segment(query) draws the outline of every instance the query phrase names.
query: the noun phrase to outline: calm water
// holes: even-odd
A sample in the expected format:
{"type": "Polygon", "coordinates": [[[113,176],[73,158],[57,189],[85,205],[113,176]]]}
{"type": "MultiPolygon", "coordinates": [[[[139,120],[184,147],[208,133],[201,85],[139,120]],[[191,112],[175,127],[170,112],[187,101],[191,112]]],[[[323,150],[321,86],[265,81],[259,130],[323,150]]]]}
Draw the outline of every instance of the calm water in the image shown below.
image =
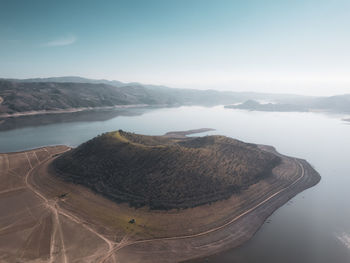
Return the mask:
{"type": "Polygon", "coordinates": [[[251,241],[236,249],[208,258],[204,262],[290,262],[341,263],[350,261],[350,125],[340,120],[340,116],[328,116],[323,114],[307,113],[273,113],[253,112],[225,109],[221,107],[208,108],[198,107],[180,107],[182,108],[161,109],[142,112],[138,115],[110,117],[100,121],[88,121],[86,117],[79,122],[79,118],[66,123],[40,125],[0,132],[0,152],[16,151],[45,145],[64,144],[75,146],[101,133],[118,129],[139,133],[156,135],[175,130],[183,130],[206,127],[213,128],[217,130],[206,134],[222,134],[245,141],[263,144],[273,145],[282,153],[307,159],[321,173],[322,179],[317,186],[300,194],[283,207],[277,210],[257,233],[251,241]]]}

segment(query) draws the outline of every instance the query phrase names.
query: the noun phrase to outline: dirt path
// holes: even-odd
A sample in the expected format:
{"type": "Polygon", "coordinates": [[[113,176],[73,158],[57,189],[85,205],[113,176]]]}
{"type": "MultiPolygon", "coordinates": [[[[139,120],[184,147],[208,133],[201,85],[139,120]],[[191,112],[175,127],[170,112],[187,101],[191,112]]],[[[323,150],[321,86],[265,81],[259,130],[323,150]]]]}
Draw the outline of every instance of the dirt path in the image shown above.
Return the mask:
{"type": "Polygon", "coordinates": [[[0,154],[0,171],[3,171],[5,173],[9,171],[10,169],[9,161],[8,158],[7,154],[0,154]]]}
{"type": "Polygon", "coordinates": [[[62,228],[62,226],[59,219],[58,210],[56,203],[55,205],[49,207],[53,210],[55,217],[55,223],[56,223],[60,238],[61,242],[63,258],[64,259],[64,263],[68,263],[66,251],[64,239],[62,228]]]}
{"type": "MultiPolygon", "coordinates": [[[[63,253],[64,263],[68,263],[69,262],[67,258],[62,229],[61,224],[59,219],[59,215],[63,215],[70,220],[80,225],[97,236],[108,244],[109,249],[107,254],[113,253],[112,252],[118,244],[118,243],[112,241],[108,239],[104,236],[99,233],[89,226],[79,218],[65,211],[58,206],[57,202],[52,202],[54,201],[48,199],[32,186],[28,180],[34,169],[38,166],[54,158],[45,147],[43,148],[50,156],[44,160],[40,162],[35,151],[35,156],[38,162],[34,167],[31,162],[27,152],[26,153],[26,157],[31,168],[25,176],[25,183],[27,187],[44,201],[46,206],[51,210],[54,215],[55,219],[54,230],[55,228],[54,234],[51,240],[52,240],[50,255],[51,255],[50,262],[55,262],[53,257],[54,253],[53,253],[55,241],[55,236],[58,230],[60,236],[61,244],[63,253]]],[[[61,152],[54,154],[58,155],[70,150],[72,149],[68,147],[68,149],[61,152]]],[[[113,254],[113,262],[116,262],[113,254]]]]}
{"type": "Polygon", "coordinates": [[[15,191],[22,190],[26,188],[24,185],[23,187],[19,187],[13,188],[6,190],[0,191],[0,196],[2,194],[9,193],[15,191]]]}

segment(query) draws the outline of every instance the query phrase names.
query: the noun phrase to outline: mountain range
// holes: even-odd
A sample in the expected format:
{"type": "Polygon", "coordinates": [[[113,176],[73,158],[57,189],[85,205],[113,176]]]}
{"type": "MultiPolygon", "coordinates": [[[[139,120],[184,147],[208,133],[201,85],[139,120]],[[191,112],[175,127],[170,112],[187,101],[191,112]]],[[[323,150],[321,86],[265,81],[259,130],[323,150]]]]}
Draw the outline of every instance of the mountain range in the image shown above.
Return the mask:
{"type": "Polygon", "coordinates": [[[207,90],[185,89],[170,88],[165,86],[150,85],[137,83],[126,83],[101,79],[97,80],[73,76],[62,77],[19,79],[0,79],[0,117],[10,117],[17,114],[24,115],[28,112],[46,113],[51,111],[56,112],[63,110],[88,109],[104,107],[149,105],[154,106],[165,106],[169,107],[187,105],[199,105],[203,106],[228,105],[228,107],[252,110],[273,111],[323,111],[339,113],[350,113],[350,94],[327,97],[306,96],[287,94],[280,94],[207,90]]]}

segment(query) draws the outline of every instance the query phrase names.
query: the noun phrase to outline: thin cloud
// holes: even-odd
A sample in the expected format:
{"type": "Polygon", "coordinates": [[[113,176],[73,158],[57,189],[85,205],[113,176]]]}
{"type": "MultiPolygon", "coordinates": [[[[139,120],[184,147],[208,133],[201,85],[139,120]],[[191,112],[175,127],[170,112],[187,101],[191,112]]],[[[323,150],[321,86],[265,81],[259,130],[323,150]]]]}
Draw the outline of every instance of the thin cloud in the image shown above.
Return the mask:
{"type": "Polygon", "coordinates": [[[44,43],[43,46],[52,47],[61,46],[65,46],[74,44],[77,40],[78,39],[74,36],[68,36],[66,37],[55,39],[51,41],[44,43]]]}
{"type": "Polygon", "coordinates": [[[342,233],[337,235],[337,239],[343,243],[349,250],[350,248],[350,234],[344,232],[342,233]]]}

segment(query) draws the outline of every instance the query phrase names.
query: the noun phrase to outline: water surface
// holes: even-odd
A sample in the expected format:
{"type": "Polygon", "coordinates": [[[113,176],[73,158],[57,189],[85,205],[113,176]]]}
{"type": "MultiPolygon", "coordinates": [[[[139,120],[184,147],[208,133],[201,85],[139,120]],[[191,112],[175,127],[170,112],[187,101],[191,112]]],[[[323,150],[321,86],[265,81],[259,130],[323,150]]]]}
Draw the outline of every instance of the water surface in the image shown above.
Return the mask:
{"type": "Polygon", "coordinates": [[[0,152],[17,151],[47,145],[63,144],[75,146],[101,133],[119,129],[143,134],[158,135],[163,134],[169,131],[194,129],[204,127],[217,129],[213,132],[207,132],[203,134],[222,134],[244,141],[275,146],[280,153],[307,159],[323,177],[317,186],[303,192],[274,213],[252,239],[241,247],[204,259],[204,262],[245,262],[249,263],[274,262],[346,263],[350,262],[350,209],[349,205],[350,195],[350,127],[337,116],[313,113],[292,113],[254,112],[226,109],[219,107],[208,108],[202,107],[181,107],[177,108],[158,109],[139,112],[135,114],[110,114],[105,118],[79,118],[54,124],[45,122],[32,127],[27,122],[25,126],[18,121],[16,127],[25,127],[0,132],[0,152]]]}

